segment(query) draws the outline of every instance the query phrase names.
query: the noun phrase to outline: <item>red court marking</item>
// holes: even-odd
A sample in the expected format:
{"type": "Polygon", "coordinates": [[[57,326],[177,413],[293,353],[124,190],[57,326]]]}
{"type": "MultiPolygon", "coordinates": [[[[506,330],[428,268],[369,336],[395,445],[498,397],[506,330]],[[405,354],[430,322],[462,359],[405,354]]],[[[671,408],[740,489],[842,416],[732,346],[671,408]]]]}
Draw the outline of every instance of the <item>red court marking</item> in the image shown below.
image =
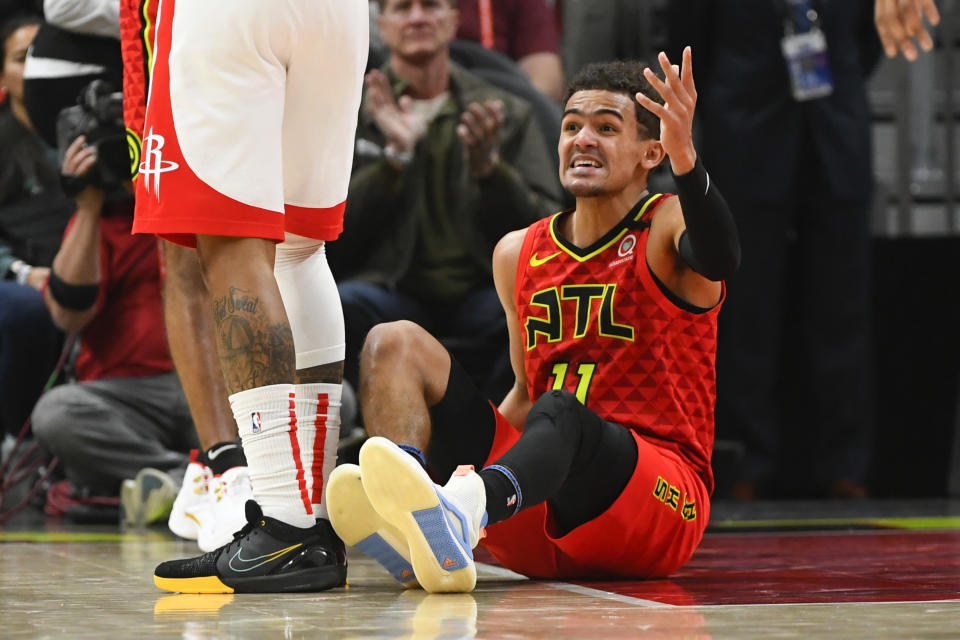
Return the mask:
{"type": "Polygon", "coordinates": [[[925,601],[960,599],[960,531],[878,532],[850,532],[723,534],[708,534],[690,562],[669,579],[659,580],[610,582],[576,582],[581,585],[617,594],[674,605],[821,603],[925,601]]]}

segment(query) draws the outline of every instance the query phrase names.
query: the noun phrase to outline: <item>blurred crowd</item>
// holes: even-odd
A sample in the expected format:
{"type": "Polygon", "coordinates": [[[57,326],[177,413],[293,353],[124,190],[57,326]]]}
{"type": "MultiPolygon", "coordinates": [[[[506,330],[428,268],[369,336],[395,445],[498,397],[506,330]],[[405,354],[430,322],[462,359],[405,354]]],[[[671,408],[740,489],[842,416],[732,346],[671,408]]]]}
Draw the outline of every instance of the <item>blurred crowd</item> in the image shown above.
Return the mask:
{"type": "MultiPolygon", "coordinates": [[[[343,457],[363,438],[363,418],[348,400],[359,385],[359,355],[365,336],[376,323],[411,319],[441,339],[489,398],[501,398],[513,382],[503,312],[493,284],[490,260],[497,239],[571,204],[559,183],[557,147],[566,81],[589,62],[617,59],[654,60],[660,50],[679,60],[683,45],[694,47],[699,146],[737,220],[744,254],[739,275],[728,283],[719,325],[717,439],[725,448],[719,490],[736,499],[785,496],[860,498],[868,496],[872,422],[869,220],[874,193],[867,81],[884,52],[912,59],[933,44],[917,14],[890,21],[901,2],[876,0],[370,0],[371,44],[343,234],[326,249],[340,292],[346,327],[343,457]],[[434,21],[432,9],[456,4],[458,19],[434,21]],[[803,354],[795,370],[785,371],[783,352],[793,347],[803,354]],[[798,430],[808,444],[802,460],[790,446],[798,430]],[[450,53],[448,66],[427,53],[438,45],[450,53]]],[[[171,494],[205,468],[197,455],[228,438],[199,436],[187,397],[199,378],[175,369],[166,334],[178,319],[164,318],[164,299],[190,283],[164,283],[164,258],[154,237],[130,235],[133,206],[121,97],[124,83],[119,0],[0,0],[0,415],[6,464],[15,466],[29,442],[38,442],[43,460],[25,482],[45,476],[46,512],[82,520],[117,520],[121,493],[162,486],[171,494]]],[[[652,181],[657,190],[672,191],[670,172],[659,172],[652,181]]],[[[222,417],[224,433],[234,429],[228,411],[219,411],[222,417]]],[[[214,388],[210,403],[225,405],[225,393],[214,388]]],[[[153,518],[153,513],[127,514],[128,522],[153,518]]]]}

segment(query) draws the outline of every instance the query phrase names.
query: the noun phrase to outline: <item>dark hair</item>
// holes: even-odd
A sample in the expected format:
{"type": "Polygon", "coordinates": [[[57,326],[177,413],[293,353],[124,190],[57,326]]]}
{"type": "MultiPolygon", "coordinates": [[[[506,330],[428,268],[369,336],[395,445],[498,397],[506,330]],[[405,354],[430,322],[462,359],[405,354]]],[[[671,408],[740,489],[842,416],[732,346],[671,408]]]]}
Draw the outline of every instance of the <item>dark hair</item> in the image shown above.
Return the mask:
{"type": "Polygon", "coordinates": [[[643,129],[641,133],[646,133],[655,138],[660,138],[660,118],[636,102],[635,94],[642,93],[659,104],[663,104],[663,99],[642,73],[649,65],[642,61],[630,60],[592,63],[585,66],[569,83],[563,102],[564,106],[576,92],[587,90],[602,90],[626,94],[634,102],[637,121],[643,129]]]}
{"type": "Polygon", "coordinates": [[[42,19],[38,15],[26,13],[27,14],[18,14],[5,21],[0,28],[0,59],[0,73],[2,73],[6,54],[7,41],[16,31],[25,26],[34,25],[38,26],[42,23],[42,19]]]}
{"type": "MultiPolygon", "coordinates": [[[[458,5],[458,0],[446,0],[447,4],[453,9],[457,9],[458,5]]],[[[384,10],[387,0],[376,0],[379,7],[380,13],[384,10]]]]}
{"type": "MultiPolygon", "coordinates": [[[[34,192],[58,187],[59,168],[52,165],[42,145],[36,135],[19,122],[13,114],[9,97],[0,107],[0,180],[0,204],[6,204],[34,192]]],[[[0,28],[0,72],[2,72],[6,51],[7,42],[16,31],[25,26],[42,24],[42,20],[38,15],[26,13],[15,15],[4,22],[0,28]]]]}

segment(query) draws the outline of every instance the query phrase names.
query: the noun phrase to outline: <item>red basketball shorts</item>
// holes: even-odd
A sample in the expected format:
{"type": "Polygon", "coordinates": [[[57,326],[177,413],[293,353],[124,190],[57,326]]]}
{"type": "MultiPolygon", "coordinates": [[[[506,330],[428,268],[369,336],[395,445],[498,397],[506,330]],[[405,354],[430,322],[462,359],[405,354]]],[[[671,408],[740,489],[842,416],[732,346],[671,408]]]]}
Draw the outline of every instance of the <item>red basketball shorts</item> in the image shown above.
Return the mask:
{"type": "MultiPolygon", "coordinates": [[[[638,447],[638,460],[634,473],[623,492],[609,509],[596,518],[563,535],[557,532],[549,505],[545,502],[528,508],[508,520],[487,527],[487,537],[481,542],[504,567],[531,577],[544,578],[660,577],[670,574],[688,561],[701,540],[709,517],[709,497],[703,483],[693,470],[675,453],[652,444],[633,432],[638,447]]],[[[495,441],[486,464],[492,464],[519,439],[520,433],[495,410],[497,421],[495,441]]]]}
{"type": "Polygon", "coordinates": [[[356,122],[368,49],[368,5],[364,0],[162,0],[157,20],[154,58],[137,183],[134,232],[155,234],[192,247],[198,234],[284,239],[285,232],[327,241],[339,236],[351,169],[356,122]]]}

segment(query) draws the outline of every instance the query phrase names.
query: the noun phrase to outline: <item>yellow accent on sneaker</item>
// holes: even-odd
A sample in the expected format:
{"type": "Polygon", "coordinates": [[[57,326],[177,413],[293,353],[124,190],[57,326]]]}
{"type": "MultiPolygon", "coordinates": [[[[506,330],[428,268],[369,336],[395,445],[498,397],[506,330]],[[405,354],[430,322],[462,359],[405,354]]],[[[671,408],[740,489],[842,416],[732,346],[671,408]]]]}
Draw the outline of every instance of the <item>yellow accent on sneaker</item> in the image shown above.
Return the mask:
{"type": "Polygon", "coordinates": [[[234,593],[234,589],[226,585],[216,576],[209,576],[190,578],[162,578],[154,575],[154,582],[157,587],[167,591],[183,593],[218,593],[223,594],[234,593]]]}
{"type": "Polygon", "coordinates": [[[178,594],[162,596],[156,602],[154,606],[154,616],[162,616],[178,614],[217,613],[219,609],[233,601],[235,596],[231,594],[194,594],[178,594]]]}

